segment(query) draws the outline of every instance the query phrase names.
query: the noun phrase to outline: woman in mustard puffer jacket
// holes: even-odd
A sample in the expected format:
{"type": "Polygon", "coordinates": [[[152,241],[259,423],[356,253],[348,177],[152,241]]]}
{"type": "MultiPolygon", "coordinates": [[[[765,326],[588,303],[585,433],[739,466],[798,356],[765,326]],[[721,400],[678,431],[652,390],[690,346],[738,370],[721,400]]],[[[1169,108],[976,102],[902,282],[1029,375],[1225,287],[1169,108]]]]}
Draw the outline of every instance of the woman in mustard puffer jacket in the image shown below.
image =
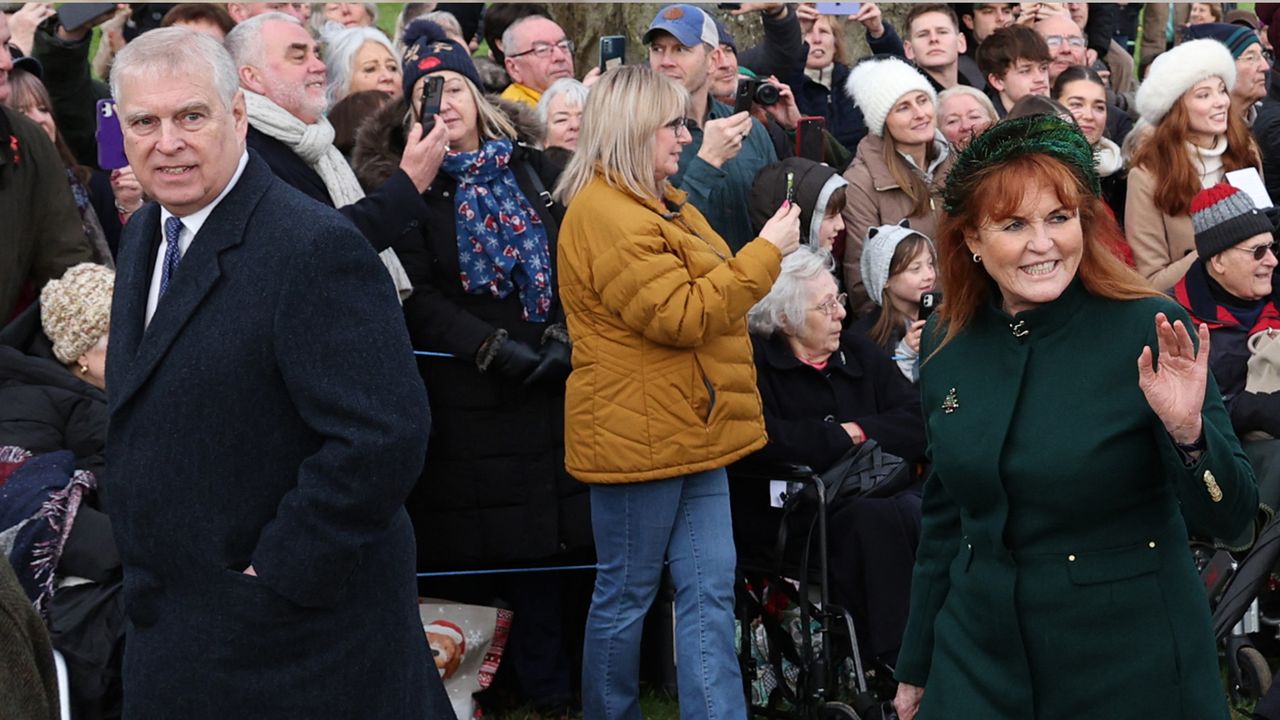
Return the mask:
{"type": "Polygon", "coordinates": [[[746,717],[743,689],[734,653],[733,582],[735,559],[724,466],[764,446],[766,439],[745,315],[769,291],[780,270],[781,257],[799,246],[799,206],[783,207],[735,257],[705,219],[666,179],[677,171],[681,148],[689,142],[688,95],[678,84],[643,67],[629,66],[606,73],[588,95],[578,147],[556,190],[567,209],[559,238],[559,286],[573,343],[573,369],[566,392],[566,466],[576,478],[591,485],[592,520],[599,564],[584,646],[583,711],[591,719],[638,717],[638,659],[643,619],[659,585],[666,558],[677,589],[677,661],[682,717],[746,717]]]}

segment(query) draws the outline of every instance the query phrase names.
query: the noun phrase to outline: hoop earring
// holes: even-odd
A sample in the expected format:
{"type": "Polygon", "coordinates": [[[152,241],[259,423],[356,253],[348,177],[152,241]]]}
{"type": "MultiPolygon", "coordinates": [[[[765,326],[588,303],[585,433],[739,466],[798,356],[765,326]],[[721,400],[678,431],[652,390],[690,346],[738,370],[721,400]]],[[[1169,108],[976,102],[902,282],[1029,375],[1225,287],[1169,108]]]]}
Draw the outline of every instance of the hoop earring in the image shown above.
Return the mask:
{"type": "Polygon", "coordinates": [[[973,252],[972,257],[974,263],[979,264],[981,263],[981,257],[978,253],[974,253],[973,252]]]}

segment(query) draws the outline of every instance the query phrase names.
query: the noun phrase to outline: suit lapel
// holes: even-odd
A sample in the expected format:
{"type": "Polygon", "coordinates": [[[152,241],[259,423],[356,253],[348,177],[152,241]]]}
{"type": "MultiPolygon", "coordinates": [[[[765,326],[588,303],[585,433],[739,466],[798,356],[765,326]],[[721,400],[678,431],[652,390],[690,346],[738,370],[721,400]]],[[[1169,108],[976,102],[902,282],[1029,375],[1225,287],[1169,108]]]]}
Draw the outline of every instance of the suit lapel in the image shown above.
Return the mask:
{"type": "MultiPolygon", "coordinates": [[[[150,202],[131,218],[122,235],[114,289],[110,328],[111,336],[108,350],[107,381],[109,388],[120,386],[133,363],[143,334],[150,273],[154,256],[159,246],[159,226],[160,206],[150,202]]],[[[117,394],[110,392],[108,397],[113,401],[117,394]]]]}
{"type": "MultiPolygon", "coordinates": [[[[236,185],[212,212],[194,239],[170,281],[167,291],[158,304],[151,321],[135,344],[137,352],[129,354],[131,362],[117,385],[109,387],[115,407],[123,406],[151,375],[222,274],[220,254],[243,242],[249,218],[271,182],[272,176],[268,167],[251,152],[249,163],[236,185]]],[[[141,283],[140,304],[130,316],[140,330],[144,320],[150,272],[141,283]]],[[[157,209],[150,231],[158,236],[159,214],[157,209]]],[[[147,263],[139,262],[134,267],[147,267],[147,263]]]]}

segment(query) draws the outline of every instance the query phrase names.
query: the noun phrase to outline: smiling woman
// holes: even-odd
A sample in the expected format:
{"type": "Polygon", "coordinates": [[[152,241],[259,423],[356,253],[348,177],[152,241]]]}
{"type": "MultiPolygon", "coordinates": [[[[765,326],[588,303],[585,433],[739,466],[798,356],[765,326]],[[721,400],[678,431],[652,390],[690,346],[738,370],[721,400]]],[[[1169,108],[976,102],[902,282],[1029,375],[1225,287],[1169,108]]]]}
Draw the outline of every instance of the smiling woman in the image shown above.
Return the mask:
{"type": "Polygon", "coordinates": [[[1189,206],[1196,193],[1221,181],[1226,173],[1248,167],[1261,167],[1256,144],[1238,113],[1231,112],[1230,90],[1236,82],[1236,64],[1226,47],[1214,39],[1188,41],[1157,57],[1137,95],[1135,103],[1144,121],[1154,126],[1135,151],[1128,177],[1125,230],[1139,272],[1158,290],[1166,290],[1180,280],[1196,257],[1189,206]]]}
{"type": "Polygon", "coordinates": [[[923,528],[913,580],[910,614],[895,675],[900,682],[896,704],[901,720],[951,718],[1068,720],[1093,714],[1103,696],[1113,717],[1227,718],[1204,591],[1186,548],[1188,529],[1231,538],[1250,523],[1258,507],[1257,490],[1214,383],[1207,376],[1210,335],[1201,324],[1195,349],[1186,312],[1148,287],[1105,248],[1118,229],[1100,201],[1091,147],[1073,124],[1051,114],[1004,120],[975,140],[959,157],[947,184],[945,217],[938,240],[946,300],[924,332],[920,389],[933,462],[923,495],[923,528]]]}
{"type": "Polygon", "coordinates": [[[897,58],[863,60],[850,74],[846,89],[862,110],[870,133],[859,143],[857,155],[843,176],[850,182],[844,216],[847,241],[844,257],[844,276],[852,311],[862,315],[875,307],[862,283],[860,262],[863,243],[869,228],[908,221],[911,227],[929,237],[935,232],[940,211],[936,198],[955,158],[944,135],[937,128],[936,114],[937,96],[928,80],[921,73],[897,58]]]}

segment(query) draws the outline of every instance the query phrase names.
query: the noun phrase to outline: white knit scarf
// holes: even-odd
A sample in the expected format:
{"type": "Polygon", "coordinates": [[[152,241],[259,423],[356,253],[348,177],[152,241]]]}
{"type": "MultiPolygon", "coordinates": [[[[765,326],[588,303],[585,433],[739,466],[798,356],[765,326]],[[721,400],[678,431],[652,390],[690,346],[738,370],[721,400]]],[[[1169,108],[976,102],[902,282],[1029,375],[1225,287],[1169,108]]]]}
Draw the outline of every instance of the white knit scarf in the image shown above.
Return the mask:
{"type": "Polygon", "coordinates": [[[1192,143],[1187,143],[1188,151],[1194,164],[1198,166],[1202,188],[1208,188],[1214,186],[1222,180],[1225,174],[1224,165],[1222,157],[1228,146],[1226,135],[1220,135],[1215,137],[1215,145],[1211,148],[1204,148],[1192,143]]]}
{"type": "MultiPolygon", "coordinates": [[[[250,124],[260,132],[281,142],[290,148],[320,176],[335,207],[340,208],[362,200],[366,196],[353,171],[341,153],[333,144],[335,130],[324,116],[311,125],[305,123],[264,96],[245,89],[244,94],[250,124]]],[[[378,254],[391,277],[402,302],[412,293],[412,284],[397,256],[390,247],[378,254]]]]}

